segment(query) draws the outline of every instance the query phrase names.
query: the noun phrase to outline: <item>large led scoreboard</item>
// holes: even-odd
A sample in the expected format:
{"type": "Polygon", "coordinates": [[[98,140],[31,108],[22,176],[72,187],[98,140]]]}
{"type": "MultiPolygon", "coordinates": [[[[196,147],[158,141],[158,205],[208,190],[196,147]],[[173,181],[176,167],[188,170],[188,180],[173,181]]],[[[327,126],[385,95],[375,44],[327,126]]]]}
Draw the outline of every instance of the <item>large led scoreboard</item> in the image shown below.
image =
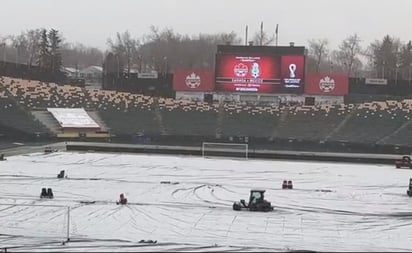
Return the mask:
{"type": "Polygon", "coordinates": [[[266,93],[289,93],[300,94],[304,92],[305,69],[305,51],[304,47],[284,47],[262,46],[242,46],[220,45],[216,54],[215,75],[215,90],[226,92],[243,92],[266,93]]]}

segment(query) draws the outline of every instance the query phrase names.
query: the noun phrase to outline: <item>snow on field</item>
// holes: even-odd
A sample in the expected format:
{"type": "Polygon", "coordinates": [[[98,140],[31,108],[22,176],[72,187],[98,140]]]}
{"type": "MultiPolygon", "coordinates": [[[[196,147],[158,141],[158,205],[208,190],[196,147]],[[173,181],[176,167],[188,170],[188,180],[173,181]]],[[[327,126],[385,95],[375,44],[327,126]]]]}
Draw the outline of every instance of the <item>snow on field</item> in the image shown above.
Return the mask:
{"type": "Polygon", "coordinates": [[[272,251],[299,250],[332,251],[407,251],[412,249],[412,200],[406,194],[412,170],[397,169],[393,166],[259,160],[206,159],[199,157],[126,154],[56,152],[51,154],[36,153],[9,157],[7,161],[0,162],[0,248],[7,248],[8,252],[17,251],[175,251],[272,251]],[[274,212],[264,213],[232,210],[232,202],[248,198],[252,188],[266,189],[265,198],[275,206],[274,212]],[[53,189],[55,199],[39,199],[42,187],[53,189]],[[281,190],[283,179],[293,180],[294,190],[281,190]],[[67,231],[67,207],[70,207],[69,231],[70,242],[63,244],[67,231]],[[130,204],[123,206],[114,204],[124,192],[130,204]],[[60,170],[65,170],[68,179],[56,179],[60,170]]]}

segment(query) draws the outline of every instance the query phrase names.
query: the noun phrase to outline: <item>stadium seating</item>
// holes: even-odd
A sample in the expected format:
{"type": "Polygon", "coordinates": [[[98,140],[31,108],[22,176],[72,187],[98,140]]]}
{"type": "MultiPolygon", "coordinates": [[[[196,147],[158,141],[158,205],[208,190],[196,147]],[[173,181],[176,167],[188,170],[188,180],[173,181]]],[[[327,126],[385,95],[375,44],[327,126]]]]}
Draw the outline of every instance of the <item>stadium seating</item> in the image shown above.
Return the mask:
{"type": "Polygon", "coordinates": [[[265,137],[269,138],[272,134],[274,128],[278,121],[281,111],[276,105],[263,107],[245,104],[223,104],[224,109],[221,123],[222,135],[225,136],[238,136],[261,137],[265,137]]]}
{"type": "Polygon", "coordinates": [[[159,109],[161,113],[162,121],[165,128],[166,134],[175,135],[184,135],[188,136],[192,135],[205,136],[215,136],[216,134],[218,114],[218,104],[210,105],[206,103],[182,100],[166,99],[161,98],[158,102],[159,109]]]}
{"type": "Polygon", "coordinates": [[[276,132],[275,138],[289,138],[311,140],[323,140],[343,119],[345,115],[351,111],[347,106],[320,105],[322,106],[300,106],[288,108],[286,112],[285,117],[280,123],[276,132]]]}
{"type": "Polygon", "coordinates": [[[391,118],[400,118],[403,120],[398,124],[402,124],[398,128],[385,138],[381,139],[381,143],[385,144],[400,145],[412,145],[412,118],[411,114],[412,110],[412,99],[405,99],[399,102],[397,101],[387,101],[388,106],[394,107],[398,110],[392,110],[391,118]]]}
{"type": "Polygon", "coordinates": [[[92,100],[91,106],[96,107],[100,115],[114,134],[131,134],[142,133],[154,135],[160,134],[160,130],[154,110],[154,100],[150,97],[141,95],[111,91],[93,90],[88,92],[88,97],[92,100]]]}
{"type": "Polygon", "coordinates": [[[384,102],[372,102],[359,104],[356,112],[337,133],[331,136],[330,140],[345,141],[363,143],[375,143],[394,132],[406,122],[409,121],[408,110],[405,110],[402,104],[395,101],[386,101],[384,102]]]}
{"type": "Polygon", "coordinates": [[[304,106],[306,105],[281,106],[274,104],[261,105],[246,103],[209,103],[167,98],[158,98],[137,94],[115,91],[85,88],[4,77],[0,77],[0,124],[4,129],[9,128],[30,133],[47,131],[44,126],[35,120],[29,111],[44,110],[51,107],[76,108],[83,108],[97,111],[107,126],[111,129],[111,133],[117,135],[133,135],[137,134],[154,135],[217,137],[251,137],[273,139],[292,139],[316,141],[341,141],[359,143],[382,143],[412,146],[412,138],[407,137],[412,135],[412,99],[375,101],[353,104],[304,106]]]}
{"type": "Polygon", "coordinates": [[[0,125],[2,125],[4,129],[14,129],[21,133],[28,134],[43,134],[49,131],[39,122],[35,120],[31,113],[27,111],[18,104],[9,96],[7,89],[3,88],[4,79],[0,79],[0,125]]]}

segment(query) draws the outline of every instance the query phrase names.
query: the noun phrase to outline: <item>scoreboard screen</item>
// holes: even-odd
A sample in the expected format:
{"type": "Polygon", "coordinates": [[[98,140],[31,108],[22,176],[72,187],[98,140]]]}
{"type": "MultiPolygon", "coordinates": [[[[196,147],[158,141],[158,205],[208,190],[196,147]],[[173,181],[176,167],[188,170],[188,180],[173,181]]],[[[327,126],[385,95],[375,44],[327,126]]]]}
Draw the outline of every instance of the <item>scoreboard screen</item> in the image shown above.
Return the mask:
{"type": "Polygon", "coordinates": [[[252,53],[219,53],[216,55],[215,76],[216,91],[233,92],[277,93],[303,93],[304,89],[304,72],[305,60],[304,55],[275,55],[252,53]]]}

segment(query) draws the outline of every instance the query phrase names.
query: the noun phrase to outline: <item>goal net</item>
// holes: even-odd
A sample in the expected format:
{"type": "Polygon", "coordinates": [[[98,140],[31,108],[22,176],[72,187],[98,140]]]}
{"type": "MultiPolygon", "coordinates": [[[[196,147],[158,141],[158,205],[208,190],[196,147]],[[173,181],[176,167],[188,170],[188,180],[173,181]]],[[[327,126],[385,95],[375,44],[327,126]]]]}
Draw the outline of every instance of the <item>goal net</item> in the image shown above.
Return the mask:
{"type": "Polygon", "coordinates": [[[248,144],[242,143],[219,143],[206,142],[202,143],[202,155],[204,158],[209,157],[216,157],[220,156],[229,157],[234,157],[239,158],[248,159],[248,144]]]}
{"type": "Polygon", "coordinates": [[[63,241],[67,239],[69,235],[70,209],[66,206],[31,205],[27,204],[0,204],[0,234],[8,239],[17,238],[21,245],[35,241],[47,241],[54,240],[63,241]]]}

